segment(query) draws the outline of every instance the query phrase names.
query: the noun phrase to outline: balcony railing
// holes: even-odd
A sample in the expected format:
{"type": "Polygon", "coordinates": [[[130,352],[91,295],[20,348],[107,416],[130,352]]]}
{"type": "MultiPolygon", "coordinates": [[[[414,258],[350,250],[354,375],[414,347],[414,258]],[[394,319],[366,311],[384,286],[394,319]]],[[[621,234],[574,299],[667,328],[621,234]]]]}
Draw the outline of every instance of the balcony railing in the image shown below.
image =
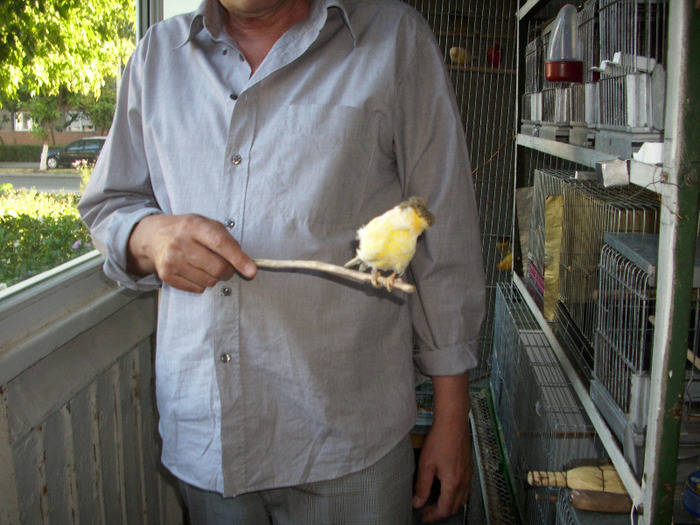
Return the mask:
{"type": "Polygon", "coordinates": [[[51,273],[0,293],[0,489],[0,524],[12,525],[85,523],[108,524],[156,523],[166,525],[183,523],[183,513],[171,478],[161,465],[155,402],[153,360],[157,302],[157,293],[135,293],[115,286],[102,275],[100,256],[93,252],[51,273]]]}

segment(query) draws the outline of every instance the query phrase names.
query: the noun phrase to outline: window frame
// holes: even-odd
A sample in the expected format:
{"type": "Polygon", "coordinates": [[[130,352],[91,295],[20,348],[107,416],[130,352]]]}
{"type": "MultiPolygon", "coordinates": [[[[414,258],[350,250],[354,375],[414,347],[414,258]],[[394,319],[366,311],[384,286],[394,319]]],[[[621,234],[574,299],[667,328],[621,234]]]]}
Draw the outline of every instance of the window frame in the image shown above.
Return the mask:
{"type": "MultiPolygon", "coordinates": [[[[81,333],[104,317],[106,309],[117,309],[127,304],[143,293],[125,289],[104,276],[102,268],[104,260],[98,250],[94,250],[0,291],[0,385],[4,384],[22,371],[81,333]]],[[[135,0],[137,39],[141,38],[149,26],[162,18],[162,0],[135,0]]]]}
{"type": "MultiPolygon", "coordinates": [[[[27,367],[48,355],[55,349],[80,334],[104,316],[105,308],[116,309],[127,304],[143,293],[121,287],[106,277],[102,269],[104,259],[96,249],[88,253],[20,282],[0,291],[0,385],[10,380],[27,367]]],[[[141,38],[149,26],[163,19],[163,3],[169,0],[136,0],[136,27],[137,39],[141,38]]]]}

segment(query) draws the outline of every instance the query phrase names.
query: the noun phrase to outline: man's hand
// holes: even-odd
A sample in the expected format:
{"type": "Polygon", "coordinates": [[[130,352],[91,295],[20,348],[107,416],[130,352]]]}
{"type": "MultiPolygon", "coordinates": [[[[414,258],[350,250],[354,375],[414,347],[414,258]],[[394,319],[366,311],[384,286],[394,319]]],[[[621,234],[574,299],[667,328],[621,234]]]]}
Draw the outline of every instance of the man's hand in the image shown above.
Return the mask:
{"type": "Polygon", "coordinates": [[[453,515],[468,501],[473,467],[470,431],[468,417],[470,406],[468,383],[468,375],[433,377],[434,399],[434,422],[421,450],[413,503],[415,508],[423,508],[423,522],[433,522],[453,515]],[[440,490],[437,503],[425,506],[429,499],[431,488],[435,479],[440,480],[440,490]]]}
{"type": "Polygon", "coordinates": [[[221,280],[229,280],[237,271],[247,278],[253,278],[258,270],[254,263],[221,223],[198,215],[152,215],[143,218],[132,231],[128,244],[128,260],[127,269],[132,273],[142,276],[155,272],[163,282],[175,288],[188,292],[201,293],[207,288],[214,286],[221,280]]]}

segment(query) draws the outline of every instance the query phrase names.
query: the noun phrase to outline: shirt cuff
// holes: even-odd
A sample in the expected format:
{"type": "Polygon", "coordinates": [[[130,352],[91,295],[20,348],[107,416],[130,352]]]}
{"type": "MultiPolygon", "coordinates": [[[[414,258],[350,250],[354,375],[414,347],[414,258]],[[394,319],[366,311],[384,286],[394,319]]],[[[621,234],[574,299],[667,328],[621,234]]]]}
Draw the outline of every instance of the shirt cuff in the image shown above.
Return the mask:
{"type": "Polygon", "coordinates": [[[425,351],[418,350],[414,357],[415,363],[420,372],[430,377],[434,376],[457,375],[461,374],[476,367],[478,363],[477,356],[476,345],[467,343],[444,348],[437,350],[433,349],[425,351]]]}
{"type": "Polygon", "coordinates": [[[120,285],[131,289],[140,290],[150,290],[158,288],[162,285],[162,282],[155,273],[142,277],[130,273],[126,270],[127,264],[127,246],[131,233],[140,220],[147,216],[162,213],[158,210],[149,209],[145,209],[130,216],[128,221],[119,221],[113,236],[113,241],[106,249],[105,259],[103,270],[106,276],[115,281],[120,285]]]}

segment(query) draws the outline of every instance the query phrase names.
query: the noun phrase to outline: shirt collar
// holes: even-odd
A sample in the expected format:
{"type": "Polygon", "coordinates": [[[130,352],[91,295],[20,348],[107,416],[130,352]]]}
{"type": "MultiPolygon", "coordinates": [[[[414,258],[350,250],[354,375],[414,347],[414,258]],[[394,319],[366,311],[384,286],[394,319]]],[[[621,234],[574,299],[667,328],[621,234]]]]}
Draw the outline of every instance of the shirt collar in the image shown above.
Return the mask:
{"type": "MultiPolygon", "coordinates": [[[[195,12],[192,20],[190,24],[188,35],[177,47],[180,47],[193,40],[202,30],[206,28],[212,38],[217,38],[224,29],[224,9],[217,0],[204,0],[195,12]]],[[[353,39],[354,46],[357,46],[357,41],[356,34],[352,26],[347,9],[343,0],[311,0],[325,4],[326,9],[337,8],[341,11],[344,22],[350,33],[353,39]]]]}

